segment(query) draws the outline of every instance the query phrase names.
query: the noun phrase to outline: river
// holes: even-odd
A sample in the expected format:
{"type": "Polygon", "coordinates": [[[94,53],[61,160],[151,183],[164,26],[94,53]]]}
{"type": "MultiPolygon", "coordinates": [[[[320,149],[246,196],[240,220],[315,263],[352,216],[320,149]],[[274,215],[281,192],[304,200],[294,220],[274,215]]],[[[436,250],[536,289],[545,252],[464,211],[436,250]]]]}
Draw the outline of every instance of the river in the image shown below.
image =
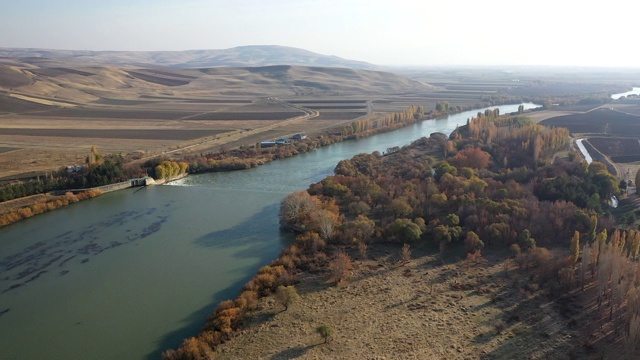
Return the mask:
{"type": "Polygon", "coordinates": [[[616,100],[624,96],[635,95],[640,95],[640,87],[633,87],[631,91],[611,95],[611,98],[615,100],[616,100]]]}
{"type": "MultiPolygon", "coordinates": [[[[483,108],[435,120],[428,120],[391,132],[353,141],[347,141],[248,170],[224,173],[212,173],[190,176],[166,186],[129,189],[111,193],[22,221],[0,230],[0,356],[3,360],[58,359],[159,359],[162,350],[178,346],[184,338],[196,334],[217,302],[235,297],[243,284],[251,278],[260,266],[270,263],[291,240],[291,236],[279,232],[277,215],[281,199],[291,192],[303,189],[331,174],[338,161],[363,153],[368,153],[406,144],[434,132],[449,133],[483,108]]],[[[501,113],[516,112],[519,105],[498,106],[501,113]]],[[[526,109],[538,107],[528,102],[526,109]]]]}

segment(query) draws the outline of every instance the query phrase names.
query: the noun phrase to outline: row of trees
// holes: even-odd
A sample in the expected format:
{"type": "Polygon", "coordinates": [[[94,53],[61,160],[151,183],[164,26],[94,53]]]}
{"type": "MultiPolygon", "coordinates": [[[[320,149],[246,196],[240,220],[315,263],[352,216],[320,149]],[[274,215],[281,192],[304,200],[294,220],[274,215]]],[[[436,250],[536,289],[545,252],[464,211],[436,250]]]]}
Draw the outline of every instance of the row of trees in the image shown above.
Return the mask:
{"type": "MultiPolygon", "coordinates": [[[[529,274],[531,279],[541,287],[550,290],[554,298],[579,299],[582,310],[570,319],[582,326],[579,341],[586,347],[592,347],[594,343],[601,341],[622,350],[613,351],[621,358],[635,359],[639,354],[637,345],[640,338],[640,266],[638,259],[640,252],[640,233],[632,230],[628,232],[615,230],[608,236],[608,230],[604,229],[597,234],[593,231],[586,233],[575,232],[571,238],[568,255],[561,250],[553,252],[541,247],[534,246],[528,250],[517,254],[515,261],[519,268],[529,274]]],[[[571,309],[563,309],[564,312],[571,313],[571,309]]]]}
{"type": "Polygon", "coordinates": [[[102,193],[98,190],[90,190],[74,194],[69,192],[62,196],[56,197],[52,199],[47,199],[35,202],[34,204],[5,212],[0,215],[0,227],[2,227],[27,218],[63,207],[79,201],[95,197],[102,193]]]}
{"type": "Polygon", "coordinates": [[[130,178],[143,176],[146,170],[139,166],[125,166],[123,158],[117,155],[103,155],[93,146],[83,166],[76,167],[72,170],[62,169],[58,171],[26,181],[21,181],[11,184],[6,185],[0,188],[0,202],[27,196],[49,192],[55,190],[80,189],[101,186],[124,181],[130,178]]]}
{"type": "Polygon", "coordinates": [[[170,179],[187,173],[189,166],[188,162],[178,162],[165,160],[163,161],[155,167],[154,176],[155,179],[170,179]]]}

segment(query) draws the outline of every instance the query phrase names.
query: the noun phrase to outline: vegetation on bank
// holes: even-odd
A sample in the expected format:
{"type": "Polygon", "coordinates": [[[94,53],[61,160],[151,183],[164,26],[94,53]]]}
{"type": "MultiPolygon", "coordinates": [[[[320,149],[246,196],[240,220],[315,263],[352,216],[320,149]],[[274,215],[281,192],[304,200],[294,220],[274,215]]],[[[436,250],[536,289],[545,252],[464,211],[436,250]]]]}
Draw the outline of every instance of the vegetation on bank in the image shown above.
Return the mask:
{"type": "Polygon", "coordinates": [[[26,181],[22,181],[7,185],[0,188],[0,202],[37,194],[45,193],[56,190],[61,190],[82,189],[102,186],[125,181],[131,178],[141,177],[145,175],[145,170],[139,167],[126,165],[121,156],[115,155],[101,155],[96,147],[93,146],[84,164],[68,168],[64,168],[50,174],[26,181]]]}
{"type": "Polygon", "coordinates": [[[0,215],[0,227],[2,227],[33,216],[60,208],[76,202],[95,197],[100,195],[102,192],[98,190],[90,190],[75,194],[68,192],[62,196],[57,196],[52,199],[38,201],[33,204],[16,209],[10,210],[1,214],[0,215]]]}
{"type": "MultiPolygon", "coordinates": [[[[603,210],[607,205],[601,200],[619,192],[617,180],[599,163],[587,164],[576,157],[552,160],[554,153],[568,148],[568,130],[559,128],[549,129],[518,116],[499,117],[495,111],[478,115],[448,138],[437,135],[421,139],[393,154],[361,154],[337,164],[334,174],[302,191],[289,195],[282,201],[280,217],[282,227],[299,233],[296,239],[266,270],[262,269],[246,287],[241,295],[261,284],[255,295],[268,297],[278,286],[292,284],[298,272],[312,269],[328,271],[336,284],[348,278],[352,252],[366,253],[368,248],[379,242],[404,243],[403,253],[410,257],[410,246],[431,247],[442,253],[461,252],[468,258],[478,260],[483,252],[510,248],[516,256],[515,260],[539,287],[546,286],[556,296],[575,286],[575,279],[582,266],[597,270],[592,263],[583,262],[576,250],[594,246],[595,233],[606,240],[598,242],[599,251],[623,253],[635,260],[637,241],[614,239],[637,237],[614,231],[614,221],[603,210]],[[607,242],[607,233],[618,234],[607,242]],[[569,248],[573,255],[565,256],[569,248]]],[[[217,344],[231,338],[242,323],[242,317],[252,308],[235,305],[233,321],[214,320],[228,315],[219,309],[211,317],[201,335],[188,339],[179,349],[165,352],[165,359],[203,359],[212,357],[217,344]],[[232,323],[231,331],[209,326],[213,322],[232,323]]],[[[608,287],[603,297],[616,291],[608,287]]]]}

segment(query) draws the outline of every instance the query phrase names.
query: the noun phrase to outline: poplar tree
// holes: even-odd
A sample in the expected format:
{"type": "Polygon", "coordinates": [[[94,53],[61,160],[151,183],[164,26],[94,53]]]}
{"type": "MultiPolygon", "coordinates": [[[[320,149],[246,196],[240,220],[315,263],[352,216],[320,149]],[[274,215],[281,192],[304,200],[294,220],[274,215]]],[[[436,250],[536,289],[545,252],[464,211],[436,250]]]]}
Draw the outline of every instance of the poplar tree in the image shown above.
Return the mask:
{"type": "Polygon", "coordinates": [[[580,243],[579,245],[580,233],[577,231],[575,231],[571,241],[570,251],[571,255],[571,263],[574,267],[580,254],[580,243]]]}

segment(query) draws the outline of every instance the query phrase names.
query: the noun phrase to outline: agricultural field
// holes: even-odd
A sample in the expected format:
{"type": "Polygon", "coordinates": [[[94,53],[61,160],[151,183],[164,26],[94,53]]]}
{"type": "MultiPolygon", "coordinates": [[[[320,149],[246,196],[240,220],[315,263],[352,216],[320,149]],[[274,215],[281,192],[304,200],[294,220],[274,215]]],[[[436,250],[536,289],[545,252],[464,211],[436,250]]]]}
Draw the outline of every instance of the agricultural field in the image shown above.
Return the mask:
{"type": "MultiPolygon", "coordinates": [[[[438,69],[421,73],[401,74],[348,69],[295,66],[275,66],[232,68],[156,68],[152,69],[74,64],[48,59],[23,58],[0,60],[0,182],[55,170],[64,166],[82,163],[93,145],[102,152],[120,154],[128,160],[142,160],[156,156],[178,157],[192,153],[215,152],[222,147],[229,148],[253,145],[258,142],[285,137],[301,132],[312,134],[367,116],[375,117],[404,110],[412,105],[422,105],[428,112],[434,109],[437,102],[448,102],[451,109],[481,107],[488,101],[497,103],[516,100],[506,94],[514,89],[531,87],[532,82],[516,81],[515,74],[491,70],[472,71],[463,69],[444,71],[438,69]]],[[[584,131],[597,133],[606,130],[628,132],[629,124],[613,124],[606,129],[596,125],[584,131]]]]}
{"type": "Polygon", "coordinates": [[[583,137],[587,140],[584,143],[593,158],[603,162],[622,179],[627,180],[631,179],[640,168],[640,106],[626,101],[616,101],[594,110],[582,113],[576,113],[558,116],[542,120],[540,123],[547,126],[558,126],[568,128],[575,137],[583,137]]]}
{"type": "Polygon", "coordinates": [[[548,126],[564,127],[569,129],[572,134],[604,134],[612,136],[627,137],[631,136],[640,137],[640,116],[633,115],[614,110],[610,108],[598,108],[598,109],[584,113],[561,116],[542,121],[541,124],[548,126]]]}

